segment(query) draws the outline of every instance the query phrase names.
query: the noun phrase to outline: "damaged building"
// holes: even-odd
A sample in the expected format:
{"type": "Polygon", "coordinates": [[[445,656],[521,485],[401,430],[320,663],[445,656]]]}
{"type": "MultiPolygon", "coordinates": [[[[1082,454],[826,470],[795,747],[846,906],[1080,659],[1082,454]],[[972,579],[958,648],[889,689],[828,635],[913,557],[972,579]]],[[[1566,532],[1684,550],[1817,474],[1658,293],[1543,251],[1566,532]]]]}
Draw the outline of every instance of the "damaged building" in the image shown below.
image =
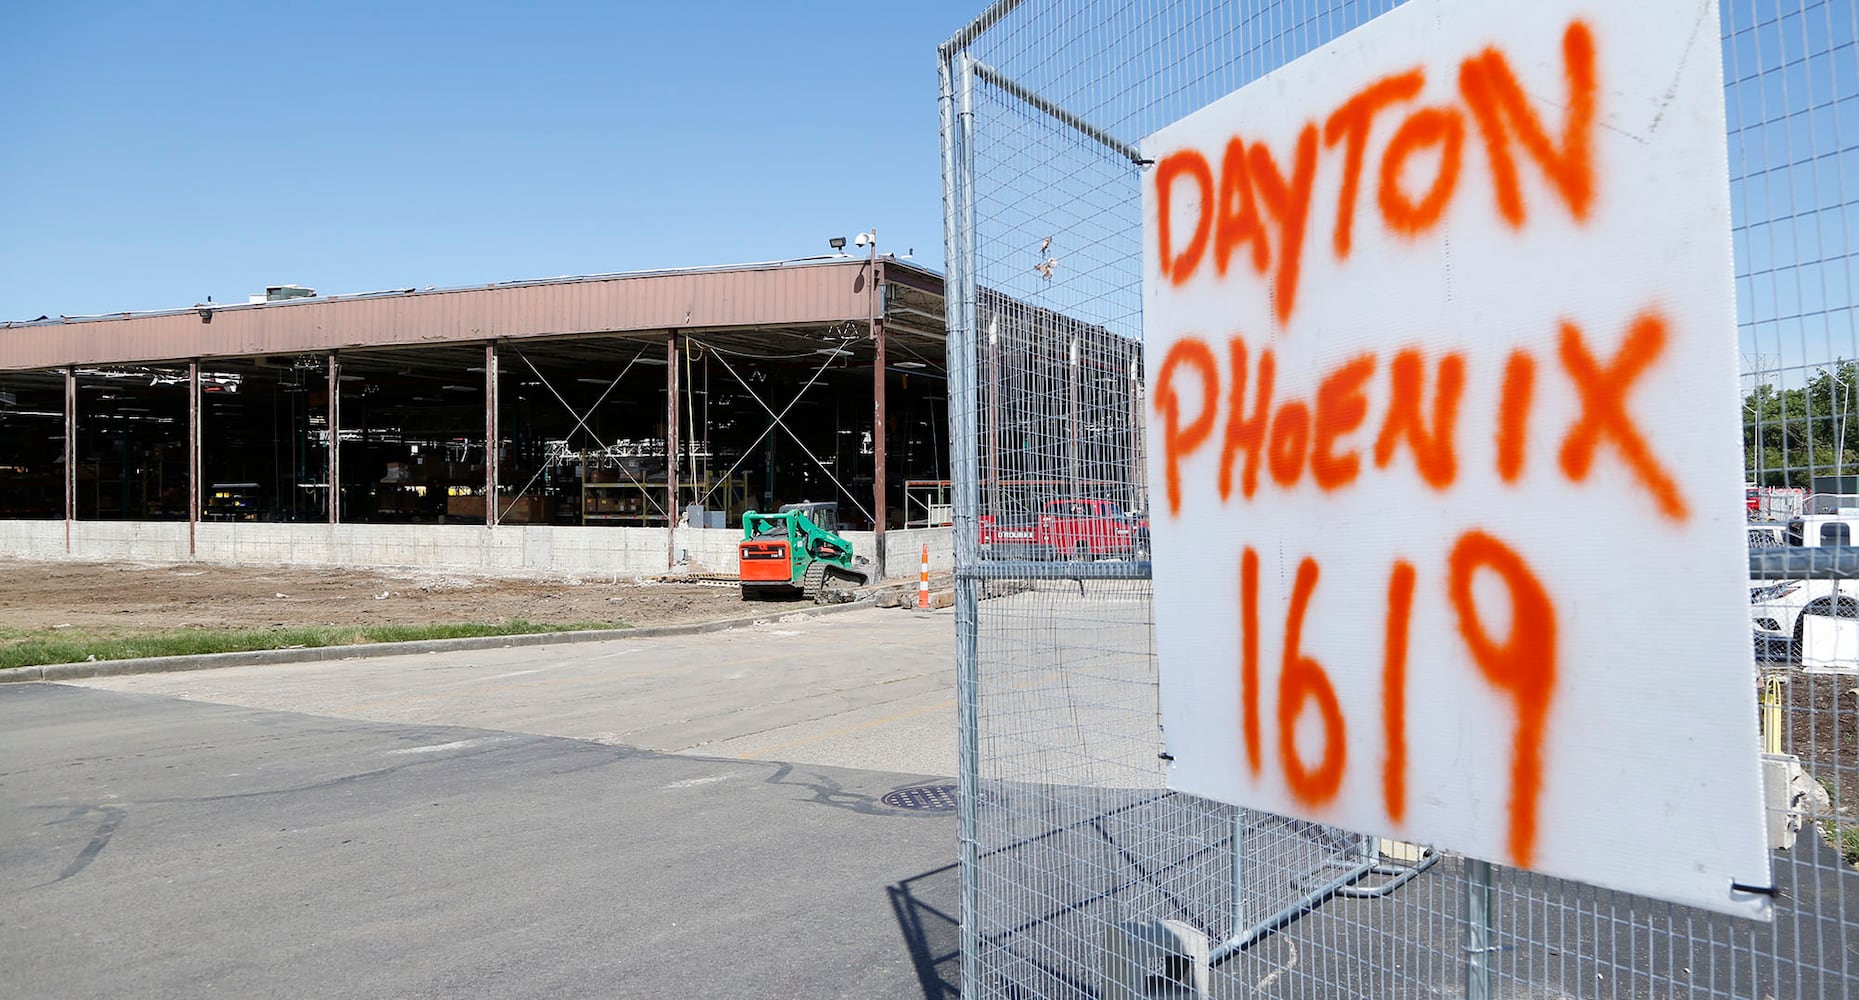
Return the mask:
{"type": "MultiPolygon", "coordinates": [[[[732,572],[741,513],[802,501],[835,501],[843,533],[897,574],[914,571],[924,544],[938,567],[949,564],[950,481],[944,292],[941,276],[897,258],[840,255],[761,264],[338,295],[279,285],[245,303],[0,324],[0,553],[25,557],[432,567],[474,571],[614,574],[732,572]]],[[[1046,311],[983,294],[986,351],[980,380],[985,504],[1085,492],[1140,505],[1141,466],[1128,460],[1141,429],[1140,345],[1046,311]]]]}

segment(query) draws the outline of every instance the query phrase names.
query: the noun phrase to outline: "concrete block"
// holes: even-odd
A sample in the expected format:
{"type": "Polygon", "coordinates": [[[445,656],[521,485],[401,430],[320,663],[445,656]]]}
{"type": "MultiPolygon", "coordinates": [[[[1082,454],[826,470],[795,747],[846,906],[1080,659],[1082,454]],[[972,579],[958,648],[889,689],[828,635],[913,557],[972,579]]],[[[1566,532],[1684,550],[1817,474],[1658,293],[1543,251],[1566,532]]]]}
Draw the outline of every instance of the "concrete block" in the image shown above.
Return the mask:
{"type": "Polygon", "coordinates": [[[1812,818],[1831,814],[1830,796],[1814,777],[1806,773],[1795,755],[1763,754],[1763,772],[1765,800],[1764,811],[1770,848],[1774,850],[1785,850],[1793,847],[1800,831],[1812,818]]]}
{"type": "Polygon", "coordinates": [[[1204,1000],[1208,995],[1210,975],[1210,947],[1206,934],[1183,922],[1172,920],[1148,920],[1118,923],[1105,929],[1102,958],[1103,1000],[1204,1000]]]}

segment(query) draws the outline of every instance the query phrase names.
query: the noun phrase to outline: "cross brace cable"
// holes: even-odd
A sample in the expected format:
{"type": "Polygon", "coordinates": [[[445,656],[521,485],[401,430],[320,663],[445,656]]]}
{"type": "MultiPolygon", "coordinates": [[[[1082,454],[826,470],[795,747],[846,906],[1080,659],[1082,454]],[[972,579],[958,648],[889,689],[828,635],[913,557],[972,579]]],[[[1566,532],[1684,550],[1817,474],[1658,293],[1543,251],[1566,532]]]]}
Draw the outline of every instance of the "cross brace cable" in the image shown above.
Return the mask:
{"type": "MultiPolygon", "coordinates": [[[[775,425],[771,424],[759,434],[744,448],[742,453],[728,468],[717,481],[713,482],[710,488],[699,500],[699,504],[706,502],[722,482],[726,482],[749,456],[757,445],[775,429],[775,425]]],[[[781,415],[783,416],[793,408],[808,389],[812,387],[835,358],[830,354],[796,394],[793,400],[784,407],[781,415]]],[[[725,353],[710,345],[697,341],[690,341],[716,353],[719,360],[727,366],[727,361],[722,357],[725,353]]],[[[730,374],[735,377],[739,383],[743,382],[742,378],[731,369],[730,374]]]]}
{"type": "Polygon", "coordinates": [[[815,465],[819,467],[842,493],[869,519],[876,520],[853,493],[812,452],[801,438],[781,419],[798,402],[801,395],[812,386],[834,357],[829,355],[822,366],[780,414],[776,413],[733,368],[725,357],[719,354],[717,358],[742,387],[772,418],[773,424],[756,439],[755,444],[777,427],[788,434],[815,465]]]}
{"type": "MultiPolygon", "coordinates": [[[[608,384],[588,410],[587,414],[579,414],[555,389],[530,360],[520,350],[515,353],[534,372],[541,383],[576,421],[576,426],[567,433],[569,437],[577,430],[586,430],[604,452],[610,448],[586,423],[588,417],[611,393],[629,370],[644,354],[643,348],[634,358],[630,359],[617,376],[608,384]]],[[[621,464],[620,470],[634,486],[638,487],[647,500],[658,513],[666,514],[649,489],[621,464]]],[[[541,475],[541,470],[531,477],[531,483],[541,475]]],[[[513,499],[511,506],[522,496],[520,492],[517,498],[513,499]]],[[[529,489],[526,483],[524,490],[529,489]]]]}

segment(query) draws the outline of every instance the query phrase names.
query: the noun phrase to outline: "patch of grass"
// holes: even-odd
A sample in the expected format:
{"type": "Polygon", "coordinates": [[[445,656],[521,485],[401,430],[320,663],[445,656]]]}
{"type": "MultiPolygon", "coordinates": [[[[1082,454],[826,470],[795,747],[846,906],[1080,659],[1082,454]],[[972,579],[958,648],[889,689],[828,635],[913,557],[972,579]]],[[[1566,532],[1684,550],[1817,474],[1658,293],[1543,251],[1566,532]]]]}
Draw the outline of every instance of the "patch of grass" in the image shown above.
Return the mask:
{"type": "Polygon", "coordinates": [[[1829,845],[1839,852],[1844,862],[1850,866],[1859,865],[1859,827],[1849,823],[1835,823],[1824,821],[1819,824],[1823,838],[1829,845]]]}
{"type": "Polygon", "coordinates": [[[629,624],[615,622],[536,623],[518,619],[499,623],[477,623],[306,627],[261,630],[185,629],[129,635],[71,634],[46,630],[12,631],[0,639],[0,668],[150,657],[414,641],[436,639],[533,634],[585,630],[627,629],[629,624]]]}

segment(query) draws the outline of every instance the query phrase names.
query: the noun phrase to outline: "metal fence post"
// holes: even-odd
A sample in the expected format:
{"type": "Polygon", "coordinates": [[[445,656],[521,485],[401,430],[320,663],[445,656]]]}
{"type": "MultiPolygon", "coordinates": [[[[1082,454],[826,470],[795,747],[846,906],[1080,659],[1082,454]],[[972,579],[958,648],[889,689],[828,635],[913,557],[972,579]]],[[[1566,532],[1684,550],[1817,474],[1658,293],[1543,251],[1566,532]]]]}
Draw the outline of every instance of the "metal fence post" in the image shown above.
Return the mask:
{"type": "Polygon", "coordinates": [[[947,270],[945,300],[948,313],[949,428],[952,474],[951,498],[956,579],[959,812],[959,835],[962,866],[961,960],[963,992],[971,995],[979,978],[981,944],[978,897],[979,682],[977,641],[979,581],[960,573],[975,560],[977,514],[974,354],[975,327],[972,258],[972,206],[968,201],[972,160],[969,126],[972,116],[969,67],[961,51],[945,49],[940,66],[944,217],[947,270]]]}
{"type": "Polygon", "coordinates": [[[1467,859],[1465,880],[1466,960],[1466,1000],[1493,1000],[1493,974],[1491,965],[1493,929],[1493,893],[1492,866],[1486,861],[1467,859]]]}

